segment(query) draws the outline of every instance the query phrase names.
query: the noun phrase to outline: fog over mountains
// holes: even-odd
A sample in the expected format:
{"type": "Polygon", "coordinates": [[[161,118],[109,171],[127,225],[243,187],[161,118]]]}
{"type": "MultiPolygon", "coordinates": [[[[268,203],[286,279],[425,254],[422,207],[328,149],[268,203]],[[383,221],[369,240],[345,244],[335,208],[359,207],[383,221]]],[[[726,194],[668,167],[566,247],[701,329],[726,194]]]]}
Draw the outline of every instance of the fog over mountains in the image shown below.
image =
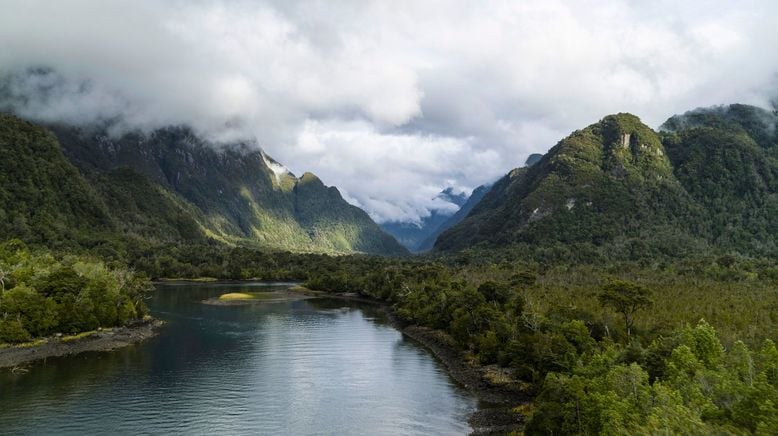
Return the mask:
{"type": "Polygon", "coordinates": [[[748,1],[748,8],[727,1],[638,3],[624,0],[593,8],[586,3],[553,1],[441,2],[402,2],[316,3],[277,1],[139,2],[62,2],[6,0],[0,18],[0,81],[6,92],[0,107],[37,121],[79,123],[109,122],[115,130],[133,129],[152,130],[171,125],[186,125],[211,140],[254,142],[297,174],[310,170],[380,222],[418,222],[441,204],[435,195],[448,186],[467,191],[503,175],[533,152],[545,152],[560,138],[611,113],[633,112],[654,129],[670,114],[728,102],[743,102],[769,109],[775,92],[778,55],[773,47],[778,31],[773,21],[778,5],[769,1],[748,1]]]}

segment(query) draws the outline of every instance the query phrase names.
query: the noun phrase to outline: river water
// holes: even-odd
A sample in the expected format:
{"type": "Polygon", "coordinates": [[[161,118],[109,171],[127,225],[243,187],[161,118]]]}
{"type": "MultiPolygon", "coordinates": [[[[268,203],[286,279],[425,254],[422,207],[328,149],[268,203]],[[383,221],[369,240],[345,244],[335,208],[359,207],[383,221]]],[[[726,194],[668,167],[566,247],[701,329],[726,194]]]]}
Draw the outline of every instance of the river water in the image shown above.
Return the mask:
{"type": "Polygon", "coordinates": [[[33,365],[25,375],[0,372],[0,434],[253,434],[326,435],[466,434],[470,429],[465,420],[477,408],[476,400],[456,385],[429,353],[388,325],[385,315],[374,306],[329,299],[318,299],[248,306],[209,306],[199,301],[228,292],[273,290],[280,286],[241,284],[160,284],[149,303],[154,315],[169,322],[158,337],[120,350],[53,359],[33,365]]]}

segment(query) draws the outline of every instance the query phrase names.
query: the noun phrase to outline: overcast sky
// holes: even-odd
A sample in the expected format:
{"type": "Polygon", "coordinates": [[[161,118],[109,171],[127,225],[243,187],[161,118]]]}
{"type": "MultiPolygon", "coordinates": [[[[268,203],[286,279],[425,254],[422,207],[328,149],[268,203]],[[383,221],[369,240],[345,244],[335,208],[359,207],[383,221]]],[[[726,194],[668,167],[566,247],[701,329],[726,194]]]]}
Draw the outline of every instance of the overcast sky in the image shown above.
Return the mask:
{"type": "Polygon", "coordinates": [[[297,174],[312,171],[379,220],[415,220],[439,205],[431,198],[447,185],[466,190],[495,179],[522,163],[530,152],[545,152],[562,137],[611,113],[629,111],[654,128],[671,115],[701,106],[738,102],[767,106],[778,88],[778,3],[774,1],[558,1],[550,0],[462,1],[220,1],[0,0],[0,72],[5,76],[33,67],[50,67],[59,77],[44,83],[15,80],[15,90],[46,88],[46,94],[35,94],[16,110],[36,119],[81,122],[120,117],[126,126],[146,129],[183,122],[212,137],[254,137],[264,150],[297,174]]]}

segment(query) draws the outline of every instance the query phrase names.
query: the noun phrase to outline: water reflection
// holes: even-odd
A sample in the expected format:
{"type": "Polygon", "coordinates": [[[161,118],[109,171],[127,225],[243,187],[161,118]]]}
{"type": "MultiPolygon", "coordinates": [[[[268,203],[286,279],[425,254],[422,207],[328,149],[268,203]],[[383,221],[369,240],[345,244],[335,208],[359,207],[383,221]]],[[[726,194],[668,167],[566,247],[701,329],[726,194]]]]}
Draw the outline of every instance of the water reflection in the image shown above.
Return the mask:
{"type": "Polygon", "coordinates": [[[0,433],[23,434],[102,433],[133,434],[137,433],[304,434],[467,434],[466,416],[475,409],[475,401],[454,385],[431,356],[390,327],[385,314],[374,306],[340,300],[320,299],[248,306],[208,306],[199,302],[222,293],[244,290],[256,292],[266,288],[239,284],[175,285],[160,286],[151,303],[154,314],[170,322],[161,336],[141,344],[110,353],[92,353],[35,364],[27,375],[0,373],[0,433]]]}

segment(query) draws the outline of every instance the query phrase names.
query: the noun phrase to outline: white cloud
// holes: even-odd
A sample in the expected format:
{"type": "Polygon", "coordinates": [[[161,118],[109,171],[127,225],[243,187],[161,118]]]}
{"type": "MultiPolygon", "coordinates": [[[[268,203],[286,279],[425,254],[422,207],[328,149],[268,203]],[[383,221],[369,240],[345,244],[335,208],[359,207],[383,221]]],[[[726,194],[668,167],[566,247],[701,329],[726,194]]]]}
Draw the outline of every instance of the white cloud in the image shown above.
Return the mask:
{"type": "Polygon", "coordinates": [[[304,150],[308,165],[319,168],[318,173],[323,179],[335,184],[349,197],[354,198],[378,221],[396,220],[403,221],[417,221],[419,217],[428,215],[430,209],[449,209],[450,205],[436,197],[443,186],[455,184],[457,180],[477,180],[485,176],[490,178],[492,169],[499,166],[500,156],[493,150],[479,147],[469,138],[457,138],[432,135],[393,133],[381,133],[370,123],[363,121],[307,121],[303,127],[298,140],[299,146],[290,150],[304,150]],[[348,187],[355,186],[357,191],[348,187]]]}
{"type": "MultiPolygon", "coordinates": [[[[568,133],[613,112],[631,111],[655,127],[670,115],[697,107],[738,101],[765,105],[776,89],[778,4],[771,1],[622,1],[498,0],[489,2],[451,1],[344,1],[326,2],[185,0],[124,2],[107,0],[0,0],[0,71],[21,71],[30,66],[51,66],[63,80],[49,85],[47,98],[32,99],[17,108],[25,114],[47,120],[87,121],[120,117],[127,126],[148,128],[183,122],[217,137],[255,136],[266,151],[297,173],[311,170],[380,220],[417,220],[439,205],[434,196],[449,183],[466,189],[494,179],[522,163],[530,152],[544,151],[568,133]]],[[[41,86],[22,81],[16,83],[26,93],[41,86]]]]}

